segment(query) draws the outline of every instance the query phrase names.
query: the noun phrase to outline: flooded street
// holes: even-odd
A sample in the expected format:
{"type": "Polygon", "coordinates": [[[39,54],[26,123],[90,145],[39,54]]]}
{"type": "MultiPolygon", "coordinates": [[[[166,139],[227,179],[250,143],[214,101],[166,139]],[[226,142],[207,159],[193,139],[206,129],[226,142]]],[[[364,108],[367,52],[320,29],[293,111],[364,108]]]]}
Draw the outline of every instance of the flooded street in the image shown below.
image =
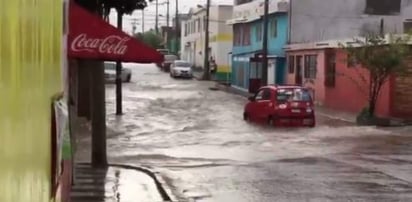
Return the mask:
{"type": "Polygon", "coordinates": [[[214,83],[191,80],[176,80],[161,72],[153,65],[128,66],[133,70],[132,82],[123,85],[124,115],[120,117],[115,116],[115,85],[108,85],[106,93],[107,99],[108,127],[115,132],[108,135],[108,153],[110,161],[147,166],[160,172],[180,201],[218,202],[235,201],[239,202],[312,201],[412,201],[412,134],[410,129],[380,129],[373,127],[356,127],[348,123],[329,119],[321,116],[317,117],[318,126],[314,128],[270,128],[247,123],[242,120],[243,107],[246,102],[246,98],[224,92],[208,90],[214,83]]]}

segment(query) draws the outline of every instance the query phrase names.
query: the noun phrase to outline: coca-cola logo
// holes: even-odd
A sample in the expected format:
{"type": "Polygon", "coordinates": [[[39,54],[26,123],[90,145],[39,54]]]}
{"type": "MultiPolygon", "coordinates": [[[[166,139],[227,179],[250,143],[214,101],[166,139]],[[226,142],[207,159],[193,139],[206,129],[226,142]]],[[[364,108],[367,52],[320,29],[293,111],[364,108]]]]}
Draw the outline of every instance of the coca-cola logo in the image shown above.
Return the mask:
{"type": "Polygon", "coordinates": [[[71,44],[71,50],[75,52],[79,52],[84,51],[93,52],[98,51],[96,52],[103,53],[121,55],[125,54],[128,48],[126,44],[126,42],[130,40],[130,38],[128,37],[122,37],[115,35],[111,35],[101,39],[97,38],[90,38],[85,34],[81,34],[74,38],[71,44]]]}

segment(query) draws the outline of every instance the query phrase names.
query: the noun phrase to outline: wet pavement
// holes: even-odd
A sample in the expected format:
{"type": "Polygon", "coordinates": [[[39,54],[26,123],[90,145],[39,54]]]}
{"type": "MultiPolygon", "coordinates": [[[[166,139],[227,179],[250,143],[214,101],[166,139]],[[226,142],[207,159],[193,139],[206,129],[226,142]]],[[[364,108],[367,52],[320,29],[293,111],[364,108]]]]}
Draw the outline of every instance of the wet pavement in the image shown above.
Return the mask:
{"type": "Polygon", "coordinates": [[[395,128],[357,127],[350,123],[317,115],[317,128],[271,128],[245,123],[242,118],[243,107],[246,101],[244,97],[219,91],[208,90],[214,83],[191,80],[171,79],[168,74],[160,72],[154,65],[131,65],[133,72],[132,82],[123,85],[124,113],[122,117],[115,117],[115,87],[108,84],[106,94],[107,98],[108,124],[112,131],[108,137],[109,161],[147,166],[159,171],[180,201],[218,202],[235,201],[254,201],[258,202],[291,201],[412,201],[412,128],[395,128]]]}
{"type": "Polygon", "coordinates": [[[163,200],[157,189],[156,185],[151,177],[144,173],[133,169],[129,169],[113,166],[111,166],[106,169],[101,169],[91,168],[90,164],[77,164],[75,169],[77,174],[75,179],[76,183],[72,188],[71,197],[71,202],[148,202],[162,202],[163,200]]]}

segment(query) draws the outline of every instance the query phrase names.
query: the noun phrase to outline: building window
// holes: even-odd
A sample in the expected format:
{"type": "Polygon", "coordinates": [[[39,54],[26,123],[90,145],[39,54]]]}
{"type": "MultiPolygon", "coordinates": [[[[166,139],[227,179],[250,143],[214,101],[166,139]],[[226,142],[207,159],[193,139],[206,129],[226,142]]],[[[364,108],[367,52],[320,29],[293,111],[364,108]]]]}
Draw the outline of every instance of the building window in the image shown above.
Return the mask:
{"type": "Polygon", "coordinates": [[[206,16],[203,16],[203,31],[206,31],[206,16]]]}
{"type": "Polygon", "coordinates": [[[330,87],[335,87],[336,77],[336,54],[334,50],[327,50],[325,53],[326,62],[325,79],[325,86],[330,87]]]}
{"type": "Polygon", "coordinates": [[[202,28],[201,30],[201,21],[199,17],[197,20],[198,26],[197,30],[198,28],[198,32],[201,32],[202,28]]]}
{"type": "Polygon", "coordinates": [[[289,56],[288,59],[288,70],[289,74],[293,74],[295,70],[295,57],[293,56],[289,56]]]}
{"type": "Polygon", "coordinates": [[[262,29],[262,25],[259,23],[260,24],[256,25],[256,41],[261,41],[262,39],[262,32],[263,34],[262,29]]]}
{"type": "Polygon", "coordinates": [[[187,23],[185,23],[184,28],[184,36],[187,36],[188,32],[188,28],[187,23]]]}
{"type": "Polygon", "coordinates": [[[270,34],[272,38],[276,38],[277,36],[277,25],[278,27],[277,22],[277,21],[278,20],[274,19],[271,21],[271,24],[270,28],[271,26],[270,34]]]}
{"type": "Polygon", "coordinates": [[[358,64],[359,66],[359,62],[352,56],[351,57],[348,53],[347,58],[347,67],[349,68],[353,68],[357,66],[358,64]]]}
{"type": "Polygon", "coordinates": [[[244,26],[243,24],[243,32],[242,41],[242,45],[250,45],[251,43],[251,39],[250,41],[251,36],[250,32],[251,32],[250,26],[249,24],[245,24],[244,26]]]}
{"type": "Polygon", "coordinates": [[[242,29],[240,28],[243,28],[239,25],[234,25],[233,27],[234,33],[233,42],[234,46],[238,46],[242,44],[242,29]]]}
{"type": "Polygon", "coordinates": [[[409,19],[403,23],[404,34],[405,33],[412,33],[412,19],[409,19]]]}
{"type": "Polygon", "coordinates": [[[316,78],[317,68],[317,55],[305,55],[304,64],[304,78],[309,79],[314,79],[316,78]]]}
{"type": "Polygon", "coordinates": [[[366,0],[366,5],[365,12],[366,14],[377,15],[399,15],[401,11],[401,0],[366,0]]]}

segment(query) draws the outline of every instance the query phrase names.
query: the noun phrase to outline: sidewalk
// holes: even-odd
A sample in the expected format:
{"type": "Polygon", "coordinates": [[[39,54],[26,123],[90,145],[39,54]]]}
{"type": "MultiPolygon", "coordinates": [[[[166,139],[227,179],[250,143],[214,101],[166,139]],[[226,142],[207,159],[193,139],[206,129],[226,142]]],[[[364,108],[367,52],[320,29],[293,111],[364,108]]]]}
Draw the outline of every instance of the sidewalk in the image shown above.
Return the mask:
{"type": "MultiPolygon", "coordinates": [[[[75,135],[76,147],[74,175],[74,183],[72,187],[71,198],[71,202],[110,202],[114,201],[119,202],[160,202],[169,201],[170,198],[162,186],[162,183],[158,181],[155,174],[144,168],[137,167],[119,164],[109,164],[108,168],[102,169],[92,168],[90,163],[91,153],[91,135],[86,121],[80,118],[75,118],[73,132],[75,135]]],[[[114,131],[107,129],[108,137],[114,131]]]]}
{"type": "Polygon", "coordinates": [[[114,166],[110,166],[106,169],[98,169],[92,168],[90,164],[86,163],[77,163],[75,168],[77,173],[75,181],[77,183],[72,187],[71,198],[71,202],[109,202],[113,201],[122,202],[160,202],[164,201],[162,197],[159,193],[155,184],[152,178],[146,174],[132,169],[127,169],[114,166]]]}

